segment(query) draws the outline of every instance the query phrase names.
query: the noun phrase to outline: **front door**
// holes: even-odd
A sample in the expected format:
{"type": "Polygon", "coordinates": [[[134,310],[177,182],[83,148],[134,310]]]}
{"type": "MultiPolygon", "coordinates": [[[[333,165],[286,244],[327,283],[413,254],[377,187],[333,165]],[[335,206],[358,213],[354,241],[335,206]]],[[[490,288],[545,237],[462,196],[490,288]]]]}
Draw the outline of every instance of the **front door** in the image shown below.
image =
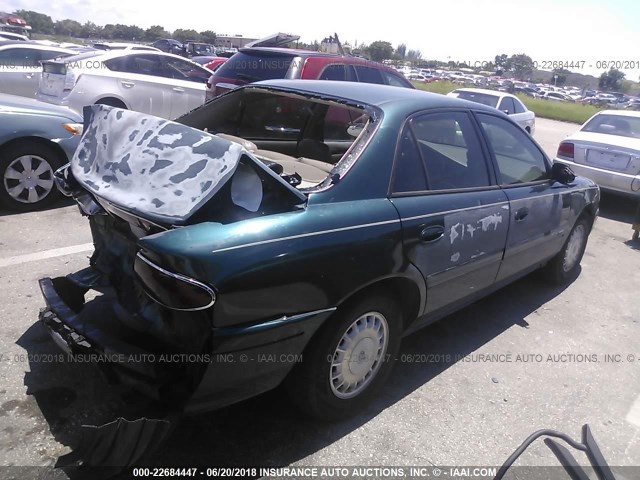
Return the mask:
{"type": "Polygon", "coordinates": [[[496,115],[481,113],[476,113],[493,158],[499,182],[508,198],[510,207],[509,230],[505,255],[498,279],[504,279],[536,267],[558,252],[571,226],[571,204],[569,187],[549,179],[550,163],[543,152],[535,143],[530,136],[511,122],[496,115]]]}

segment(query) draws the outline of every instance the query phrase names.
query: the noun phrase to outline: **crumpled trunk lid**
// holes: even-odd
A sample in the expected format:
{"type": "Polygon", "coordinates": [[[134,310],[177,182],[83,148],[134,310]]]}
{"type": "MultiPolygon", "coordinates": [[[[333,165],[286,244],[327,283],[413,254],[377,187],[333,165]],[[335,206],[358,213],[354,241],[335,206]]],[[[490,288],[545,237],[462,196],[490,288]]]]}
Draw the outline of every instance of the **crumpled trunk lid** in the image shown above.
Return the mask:
{"type": "Polygon", "coordinates": [[[231,202],[241,207],[259,204],[262,200],[262,188],[245,168],[237,167],[250,165],[250,169],[279,189],[290,205],[301,204],[306,198],[239,145],[198,129],[142,113],[101,105],[93,105],[84,109],[85,123],[84,133],[79,146],[70,163],[73,176],[82,187],[100,199],[142,218],[163,224],[182,225],[207,203],[211,201],[239,170],[237,185],[231,193],[231,202]]]}

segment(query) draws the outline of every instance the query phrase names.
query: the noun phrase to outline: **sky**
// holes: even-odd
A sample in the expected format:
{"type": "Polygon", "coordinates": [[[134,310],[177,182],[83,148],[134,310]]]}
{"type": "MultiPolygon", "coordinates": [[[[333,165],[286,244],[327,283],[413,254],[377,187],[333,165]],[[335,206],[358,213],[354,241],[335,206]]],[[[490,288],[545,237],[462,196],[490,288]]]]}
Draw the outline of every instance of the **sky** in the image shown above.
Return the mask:
{"type": "Polygon", "coordinates": [[[536,0],[532,1],[484,0],[466,0],[403,2],[324,0],[297,2],[243,0],[237,3],[221,2],[172,2],[154,0],[4,0],[2,9],[9,11],[24,9],[45,13],[55,20],[70,18],[81,22],[134,24],[144,28],[160,24],[170,31],[180,28],[259,38],[279,32],[300,35],[300,40],[308,43],[337,33],[342,43],[365,44],[378,40],[389,41],[394,47],[402,43],[421,52],[424,59],[480,64],[493,60],[496,54],[528,54],[540,67],[560,61],[577,63],[580,67],[568,69],[578,73],[597,75],[608,69],[604,62],[624,62],[616,66],[631,80],[639,81],[640,71],[640,2],[636,0],[611,0],[607,2],[588,0],[536,0]]]}

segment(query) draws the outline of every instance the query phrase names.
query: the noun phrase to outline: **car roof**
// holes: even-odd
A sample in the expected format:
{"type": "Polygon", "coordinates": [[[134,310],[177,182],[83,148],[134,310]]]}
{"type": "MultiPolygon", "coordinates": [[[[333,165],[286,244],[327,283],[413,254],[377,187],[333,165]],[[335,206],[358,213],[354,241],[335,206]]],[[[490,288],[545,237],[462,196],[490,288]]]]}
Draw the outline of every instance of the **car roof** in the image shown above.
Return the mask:
{"type": "Polygon", "coordinates": [[[604,110],[596,113],[598,114],[596,115],[609,115],[624,116],[631,117],[640,118],[640,111],[618,110],[604,110]]]}
{"type": "Polygon", "coordinates": [[[416,89],[358,82],[319,80],[266,80],[247,85],[243,88],[259,87],[263,86],[322,96],[335,97],[358,103],[379,107],[383,110],[399,109],[407,113],[419,110],[433,108],[467,108],[495,113],[496,109],[478,103],[416,89]]]}
{"type": "Polygon", "coordinates": [[[243,47],[238,49],[239,52],[265,52],[287,54],[291,55],[306,56],[340,56],[342,55],[315,51],[303,49],[296,49],[280,47],[243,47]]]}
{"type": "Polygon", "coordinates": [[[504,96],[514,96],[506,92],[504,92],[493,90],[488,89],[470,88],[458,88],[453,91],[461,91],[474,93],[478,93],[495,96],[501,97],[504,96]]]}
{"type": "MultiPolygon", "coordinates": [[[[78,53],[75,55],[59,59],[60,62],[72,63],[78,59],[77,56],[83,56],[82,59],[89,58],[100,57],[101,60],[108,60],[114,58],[123,57],[131,55],[156,55],[174,58],[188,61],[192,60],[183,57],[158,50],[126,50],[121,49],[103,50],[98,49],[93,51],[78,53]]],[[[196,65],[199,65],[195,62],[190,62],[196,65]]]]}
{"type": "Polygon", "coordinates": [[[286,55],[306,57],[311,57],[342,58],[352,60],[355,62],[361,61],[369,62],[382,65],[388,68],[392,68],[378,62],[374,62],[361,57],[346,54],[323,52],[310,50],[279,47],[245,47],[240,49],[237,51],[244,53],[259,52],[270,53],[274,53],[286,55]]]}
{"type": "Polygon", "coordinates": [[[50,49],[58,50],[62,52],[69,52],[69,49],[60,47],[54,46],[43,45],[32,41],[10,40],[0,41],[0,49],[4,49],[6,47],[10,47],[39,49],[52,50],[50,49]]]}

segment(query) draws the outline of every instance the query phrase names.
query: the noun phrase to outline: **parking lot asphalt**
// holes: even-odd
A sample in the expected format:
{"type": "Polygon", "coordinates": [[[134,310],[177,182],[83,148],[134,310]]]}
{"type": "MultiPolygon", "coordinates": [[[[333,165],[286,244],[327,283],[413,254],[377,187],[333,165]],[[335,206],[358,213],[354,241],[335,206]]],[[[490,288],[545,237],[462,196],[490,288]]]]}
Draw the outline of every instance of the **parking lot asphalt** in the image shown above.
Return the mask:
{"type": "MultiPolygon", "coordinates": [[[[637,290],[640,283],[640,250],[631,241],[630,223],[635,204],[622,198],[605,195],[583,261],[580,276],[566,288],[551,287],[534,274],[405,339],[390,382],[372,405],[352,419],[337,423],[312,422],[295,411],[280,389],[213,413],[182,419],[159,452],[148,460],[154,465],[310,465],[331,466],[362,465],[377,466],[410,465],[499,465],[531,432],[545,427],[560,430],[579,440],[581,426],[588,422],[610,465],[640,465],[640,307],[637,290]]],[[[76,207],[66,204],[46,211],[23,214],[0,212],[0,425],[0,465],[51,466],[79,443],[78,427],[82,424],[101,424],[119,415],[135,415],[130,392],[110,386],[94,365],[57,360],[58,349],[37,321],[38,311],[43,305],[37,282],[40,277],[66,274],[85,267],[92,248],[87,221],[78,214],[76,207]]],[[[538,118],[535,137],[552,157],[559,141],[578,126],[538,118]]],[[[553,465],[558,464],[541,441],[521,458],[520,465],[553,465]]],[[[66,473],[46,471],[46,478],[66,478],[66,473]]]]}

